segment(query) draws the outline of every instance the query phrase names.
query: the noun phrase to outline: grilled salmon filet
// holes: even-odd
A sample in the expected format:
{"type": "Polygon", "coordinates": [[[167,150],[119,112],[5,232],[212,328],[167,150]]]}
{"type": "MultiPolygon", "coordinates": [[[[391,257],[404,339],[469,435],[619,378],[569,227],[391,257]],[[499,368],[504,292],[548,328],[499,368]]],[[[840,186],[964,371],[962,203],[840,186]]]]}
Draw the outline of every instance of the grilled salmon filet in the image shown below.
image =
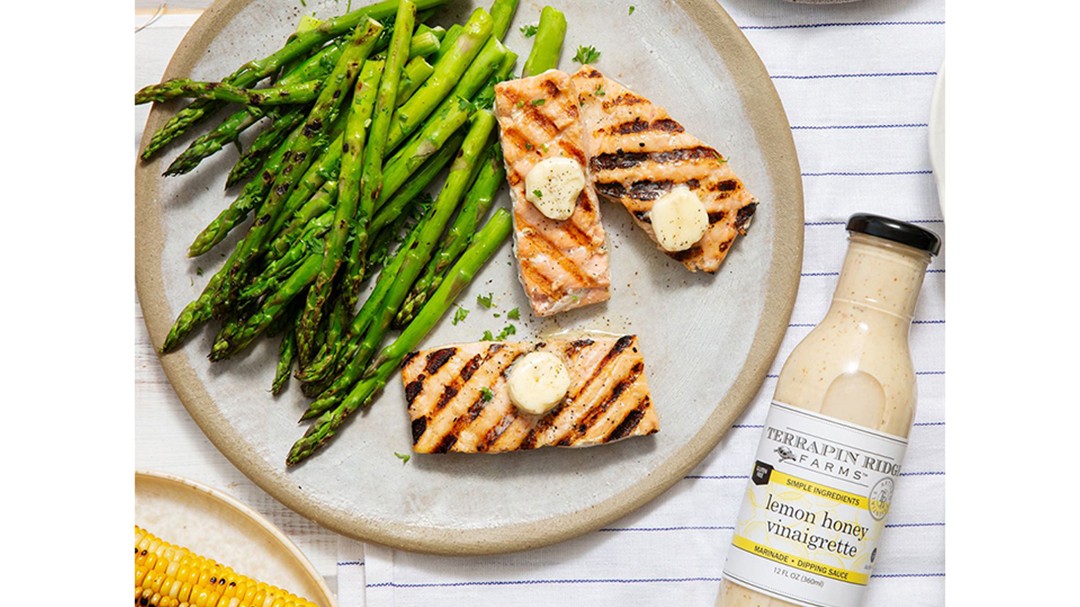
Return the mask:
{"type": "Polygon", "coordinates": [[[478,342],[416,352],[407,357],[402,372],[413,438],[414,453],[497,453],[553,446],[585,447],[658,432],[659,426],[646,379],[643,358],[636,335],[617,337],[593,337],[574,339],[555,339],[540,343],[508,342],[478,342]],[[547,413],[536,415],[520,412],[510,400],[506,375],[511,366],[521,357],[533,351],[547,351],[563,359],[572,380],[566,398],[547,413]]]}
{"type": "Polygon", "coordinates": [[[716,272],[737,236],[745,234],[758,202],[745,188],[721,154],[690,134],[661,107],[603,75],[593,67],[586,65],[571,76],[571,87],[583,121],[583,143],[588,159],[588,177],[599,194],[607,199],[621,203],[631,214],[636,223],[656,242],[649,214],[655,200],[677,186],[685,185],[699,197],[707,212],[709,225],[701,239],[686,250],[666,253],[692,271],[716,272]]]}
{"type": "Polygon", "coordinates": [[[585,169],[585,157],[577,105],[570,91],[568,74],[552,70],[535,76],[500,83],[495,88],[495,111],[499,123],[501,144],[513,201],[514,249],[518,261],[519,277],[534,313],[543,317],[609,299],[610,282],[608,253],[596,193],[587,186],[580,195],[572,215],[562,222],[548,218],[526,199],[525,177],[536,164],[545,158],[561,156],[573,159],[585,169]]]}

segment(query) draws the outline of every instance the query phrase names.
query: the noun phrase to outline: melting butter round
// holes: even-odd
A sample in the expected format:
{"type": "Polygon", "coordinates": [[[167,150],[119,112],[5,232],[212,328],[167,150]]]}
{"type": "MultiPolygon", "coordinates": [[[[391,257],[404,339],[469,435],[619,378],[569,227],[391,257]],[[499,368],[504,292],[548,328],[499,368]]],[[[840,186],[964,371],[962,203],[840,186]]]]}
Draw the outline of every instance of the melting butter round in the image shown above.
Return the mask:
{"type": "Polygon", "coordinates": [[[566,366],[560,358],[549,352],[533,352],[524,356],[514,364],[507,377],[507,382],[510,400],[522,411],[537,415],[546,413],[565,398],[570,386],[570,376],[566,366]]]}
{"type": "Polygon", "coordinates": [[[707,212],[704,205],[697,195],[684,185],[679,185],[655,201],[650,213],[651,224],[658,243],[664,251],[673,252],[684,251],[699,241],[705,233],[709,225],[707,212]]]}
{"type": "Polygon", "coordinates": [[[569,218],[575,210],[578,198],[587,183],[580,163],[570,158],[562,157],[551,157],[538,162],[525,176],[526,199],[548,218],[561,221],[569,218]]]}

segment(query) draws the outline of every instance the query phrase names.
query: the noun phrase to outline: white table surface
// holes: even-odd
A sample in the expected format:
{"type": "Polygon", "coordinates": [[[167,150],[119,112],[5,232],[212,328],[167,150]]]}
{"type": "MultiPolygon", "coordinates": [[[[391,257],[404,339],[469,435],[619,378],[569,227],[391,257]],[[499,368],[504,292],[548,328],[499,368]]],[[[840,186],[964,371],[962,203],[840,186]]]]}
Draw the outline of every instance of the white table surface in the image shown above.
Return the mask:
{"type": "MultiPolygon", "coordinates": [[[[926,146],[930,95],[944,54],[944,0],[881,1],[830,9],[791,5],[775,0],[728,0],[722,3],[740,25],[769,68],[793,127],[803,169],[807,224],[803,279],[790,327],[769,377],[774,378],[785,355],[825,312],[843,252],[843,219],[852,212],[864,210],[888,214],[891,207],[904,211],[896,216],[943,232],[926,146]],[[790,44],[791,38],[773,34],[801,28],[828,35],[837,52],[875,48],[884,33],[918,38],[887,66],[879,54],[850,52],[830,70],[805,71],[806,60],[790,44]],[[901,95],[905,103],[868,97],[878,108],[849,104],[851,94],[901,95]],[[855,23],[879,25],[842,26],[855,23]]],[[[363,554],[362,544],[325,530],[283,506],[255,485],[219,453],[190,418],[165,377],[147,333],[140,307],[135,297],[135,432],[134,467],[176,474],[224,490],[266,516],[298,544],[334,589],[337,585],[342,555],[363,554]]],[[[921,545],[903,550],[902,566],[872,585],[869,605],[944,605],[944,462],[940,460],[944,438],[944,259],[937,259],[928,274],[912,334],[921,400],[909,463],[911,474],[900,486],[930,503],[917,519],[904,522],[920,529],[921,545]],[[885,591],[903,590],[908,580],[932,581],[917,601],[893,602],[885,591]]],[[[684,481],[625,522],[613,524],[610,529],[645,527],[642,521],[661,520],[683,532],[715,536],[721,555],[731,535],[663,512],[685,513],[683,502],[709,504],[719,479],[732,469],[717,462],[737,450],[749,459],[759,430],[752,426],[762,418],[773,384],[769,379],[731,436],[684,481]]],[[[168,59],[206,0],[169,3],[164,15],[135,35],[135,88],[158,81],[168,59]]],[[[160,3],[137,0],[135,25],[144,24],[160,3]]],[[[148,108],[141,105],[135,109],[134,144],[137,150],[148,108]]],[[[411,562],[420,569],[434,557],[399,555],[401,563],[411,562]]],[[[705,575],[704,586],[687,595],[701,598],[716,584],[705,575]]],[[[709,562],[703,569],[718,572],[719,563],[709,562]]],[[[399,596],[393,604],[413,604],[399,596]]]]}

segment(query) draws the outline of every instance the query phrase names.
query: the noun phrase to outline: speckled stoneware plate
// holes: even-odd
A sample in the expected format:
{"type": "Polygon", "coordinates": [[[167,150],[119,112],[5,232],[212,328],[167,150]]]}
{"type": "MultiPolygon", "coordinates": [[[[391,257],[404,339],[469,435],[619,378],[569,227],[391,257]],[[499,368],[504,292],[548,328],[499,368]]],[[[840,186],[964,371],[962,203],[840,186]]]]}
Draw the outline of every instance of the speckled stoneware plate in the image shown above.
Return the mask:
{"type": "MultiPolygon", "coordinates": [[[[523,311],[515,339],[531,339],[569,328],[638,334],[646,359],[646,371],[662,427],[657,435],[584,450],[557,449],[492,456],[414,456],[405,464],[394,454],[410,452],[411,435],[400,381],[390,384],[368,413],[355,415],[336,440],[302,466],[286,470],[283,459],[306,427],[295,422],[308,402],[295,385],[276,400],[269,394],[278,340],[265,338],[244,355],[213,365],[206,360],[216,327],[202,328],[181,350],[160,359],[179,397],[212,442],[254,482],[292,509],[341,534],[408,550],[455,554],[478,554],[519,550],[554,543],[597,528],[636,509],[680,479],[713,448],[759,389],[786,330],[799,282],[803,236],[803,205],[799,166],[786,115],[763,64],[735,24],[715,0],[685,0],[639,3],[631,16],[624,1],[554,2],[569,22],[561,68],[577,69],[571,59],[579,44],[594,45],[602,54],[595,67],[665,107],[691,131],[720,150],[761,202],[748,236],[738,240],[717,275],[692,274],[657,250],[619,205],[603,205],[611,252],[611,301],[543,321],[532,317],[517,279],[509,242],[458,300],[472,312],[455,326],[446,318],[424,342],[425,347],[479,339],[486,329],[496,333],[506,325],[505,313],[515,307],[523,311]],[[477,294],[494,295],[493,309],[477,307],[477,294]]],[[[160,344],[180,309],[198,295],[235,240],[231,239],[203,258],[189,261],[184,252],[193,237],[236,195],[222,188],[235,151],[222,152],[187,176],[163,179],[158,176],[179,150],[174,148],[153,162],[136,166],[137,288],[153,343],[160,344]]],[[[165,76],[218,80],[248,59],[268,55],[291,33],[301,13],[336,15],[344,4],[332,1],[222,0],[205,13],[182,42],[165,76]]],[[[506,41],[525,60],[531,45],[518,28],[537,21],[542,2],[523,0],[506,41]]],[[[148,137],[179,105],[153,108],[143,137],[148,137]]],[[[453,1],[442,16],[461,20],[480,2],[453,1]]],[[[504,189],[500,204],[510,205],[504,189]]]]}
{"type": "Polygon", "coordinates": [[[286,590],[324,607],[333,607],[336,603],[323,578],[297,546],[270,522],[253,510],[225,493],[180,477],[148,471],[137,471],[135,475],[134,519],[136,524],[164,541],[181,546],[229,567],[241,574],[286,590]]]}

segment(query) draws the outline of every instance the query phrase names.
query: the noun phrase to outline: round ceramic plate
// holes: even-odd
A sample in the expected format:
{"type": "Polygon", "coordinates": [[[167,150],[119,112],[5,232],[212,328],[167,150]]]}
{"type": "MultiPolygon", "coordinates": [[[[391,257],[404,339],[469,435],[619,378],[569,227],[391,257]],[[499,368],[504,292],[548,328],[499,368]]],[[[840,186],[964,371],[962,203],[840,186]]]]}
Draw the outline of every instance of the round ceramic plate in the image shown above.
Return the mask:
{"type": "MultiPolygon", "coordinates": [[[[181,400],[211,441],[256,484],[297,512],[342,534],[399,548],[436,553],[477,554],[519,550],[557,542],[597,528],[636,509],[680,479],[712,449],[759,389],[787,327],[800,276],[803,232],[803,208],[800,172],[786,115],[765,68],[743,34],[714,0],[686,0],[640,4],[630,16],[623,1],[552,2],[566,14],[569,26],[560,67],[569,71],[578,45],[593,45],[602,53],[595,67],[666,108],[690,131],[720,150],[760,202],[748,236],[739,239],[717,274],[691,273],[659,251],[619,205],[605,204],[603,219],[610,243],[612,287],[610,301],[545,320],[533,318],[518,282],[509,242],[458,299],[472,313],[456,325],[447,318],[424,340],[422,347],[479,340],[486,329],[495,334],[508,324],[505,314],[516,307],[523,313],[514,339],[530,340],[564,329],[638,334],[661,427],[659,434],[589,449],[555,449],[490,456],[413,456],[406,464],[394,454],[411,452],[411,432],[400,382],[391,382],[369,411],[354,416],[331,444],[301,466],[286,470],[284,456],[307,427],[296,422],[308,402],[295,385],[276,400],[269,393],[278,348],[276,339],[264,339],[235,359],[212,364],[206,360],[217,326],[204,327],[179,350],[160,359],[181,400]],[[477,306],[477,295],[493,295],[492,309],[477,306]]],[[[136,169],[136,279],[152,343],[160,344],[181,308],[196,297],[234,243],[235,236],[203,258],[189,260],[184,253],[192,238],[236,195],[222,188],[235,151],[225,150],[185,177],[159,178],[178,148],[136,169]]],[[[269,54],[290,34],[300,14],[298,2],[277,0],[225,0],[214,5],[192,28],[168,67],[166,76],[218,80],[247,60],[269,54]]],[[[532,44],[518,29],[537,20],[540,5],[522,1],[506,42],[524,60],[532,44]]],[[[444,20],[463,20],[477,3],[456,0],[442,13],[444,20]]],[[[328,17],[341,10],[338,1],[307,2],[304,12],[328,17]]],[[[149,116],[144,141],[178,106],[155,107],[149,116]]],[[[505,189],[498,204],[510,205],[505,189]]]]}
{"type": "Polygon", "coordinates": [[[256,512],[222,492],[182,478],[150,472],[135,472],[135,524],[167,542],[185,547],[201,555],[228,566],[239,573],[281,588],[325,607],[334,605],[333,595],[322,578],[304,555],[284,534],[256,512]]]}

